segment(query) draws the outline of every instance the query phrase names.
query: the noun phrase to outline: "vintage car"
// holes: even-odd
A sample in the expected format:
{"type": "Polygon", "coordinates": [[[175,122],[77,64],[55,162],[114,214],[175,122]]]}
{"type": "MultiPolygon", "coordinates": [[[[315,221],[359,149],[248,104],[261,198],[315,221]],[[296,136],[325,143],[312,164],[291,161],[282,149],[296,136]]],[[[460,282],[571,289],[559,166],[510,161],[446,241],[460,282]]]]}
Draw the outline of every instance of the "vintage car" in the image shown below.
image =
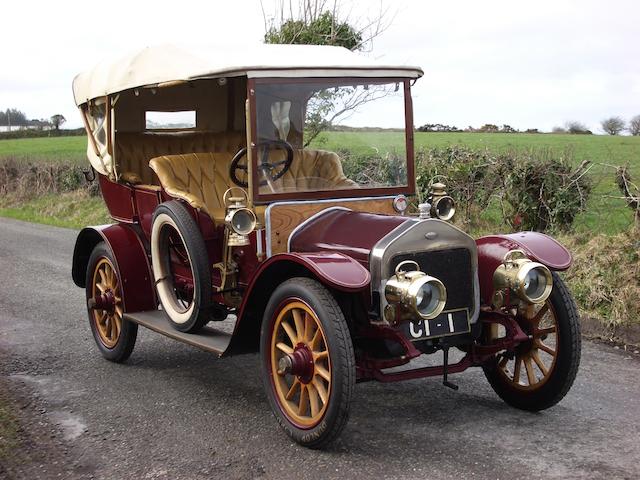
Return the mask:
{"type": "Polygon", "coordinates": [[[534,412],[553,406],[566,394],[575,379],[580,359],[580,326],[574,300],[558,272],[570,267],[572,255],[554,239],[535,231],[472,238],[453,223],[455,205],[441,180],[432,182],[430,194],[417,198],[411,87],[424,73],[418,68],[378,62],[334,46],[261,46],[242,53],[224,49],[200,55],[169,46],[149,48],[123,59],[103,63],[73,79],[73,93],[88,132],[88,156],[114,224],[83,228],[76,240],[72,270],[74,284],[85,289],[90,327],[101,354],[113,362],[124,362],[133,351],[139,325],[221,356],[259,352],[266,394],[277,421],[294,440],[308,447],[321,447],[337,437],[346,424],[356,382],[371,380],[389,382],[441,375],[445,386],[457,389],[447,375],[480,366],[494,390],[509,405],[534,412]]]}

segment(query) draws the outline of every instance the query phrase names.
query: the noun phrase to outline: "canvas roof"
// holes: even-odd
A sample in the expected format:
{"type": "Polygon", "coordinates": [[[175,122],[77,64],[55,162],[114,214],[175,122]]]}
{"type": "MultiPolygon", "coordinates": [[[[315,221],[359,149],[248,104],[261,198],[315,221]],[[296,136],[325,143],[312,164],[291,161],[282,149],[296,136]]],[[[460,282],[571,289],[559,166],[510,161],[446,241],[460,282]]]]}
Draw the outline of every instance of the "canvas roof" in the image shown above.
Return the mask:
{"type": "Polygon", "coordinates": [[[306,45],[261,45],[241,50],[222,48],[204,53],[188,51],[174,46],[149,47],[114,61],[104,61],[88,71],[77,75],[73,82],[74,98],[78,106],[92,99],[134,88],[154,86],[162,83],[228,76],[267,77],[332,77],[336,76],[418,78],[424,73],[418,66],[393,65],[375,60],[341,47],[306,45]]]}

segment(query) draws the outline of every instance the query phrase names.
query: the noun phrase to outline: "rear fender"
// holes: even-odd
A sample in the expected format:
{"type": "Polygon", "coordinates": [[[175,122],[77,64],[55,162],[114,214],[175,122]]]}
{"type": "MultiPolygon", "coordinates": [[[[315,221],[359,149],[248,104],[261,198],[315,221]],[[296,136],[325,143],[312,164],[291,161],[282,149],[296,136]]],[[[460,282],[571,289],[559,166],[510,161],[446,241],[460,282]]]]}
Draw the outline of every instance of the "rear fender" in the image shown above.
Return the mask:
{"type": "Polygon", "coordinates": [[[542,233],[528,231],[511,234],[485,236],[476,240],[478,252],[479,277],[482,303],[489,304],[493,293],[493,275],[496,269],[502,262],[506,253],[515,249],[523,250],[528,257],[532,260],[546,265],[550,270],[559,271],[567,270],[572,262],[572,257],[569,251],[555,239],[542,233]]]}
{"type": "Polygon", "coordinates": [[[274,255],[260,265],[246,291],[241,305],[238,311],[238,320],[235,327],[232,341],[228,353],[243,353],[257,351],[259,347],[260,330],[263,315],[271,295],[279,285],[290,278],[299,277],[307,277],[315,279],[329,289],[347,294],[358,295],[369,292],[370,278],[369,271],[351,257],[337,253],[321,253],[286,253],[274,255]]]}
{"type": "Polygon", "coordinates": [[[73,254],[72,277],[75,284],[82,288],[86,287],[86,273],[89,259],[93,250],[98,243],[104,241],[111,252],[115,261],[122,287],[123,305],[124,311],[130,313],[158,308],[147,256],[143,245],[138,235],[131,227],[121,224],[109,225],[86,227],[80,232],[77,238],[73,254]]]}

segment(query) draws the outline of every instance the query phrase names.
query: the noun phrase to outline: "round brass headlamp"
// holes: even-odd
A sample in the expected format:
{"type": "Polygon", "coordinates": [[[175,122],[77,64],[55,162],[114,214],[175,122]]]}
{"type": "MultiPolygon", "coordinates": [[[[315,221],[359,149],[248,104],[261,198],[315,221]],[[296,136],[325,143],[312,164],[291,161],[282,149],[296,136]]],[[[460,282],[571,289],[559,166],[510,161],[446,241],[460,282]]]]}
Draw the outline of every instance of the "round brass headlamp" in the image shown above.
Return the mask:
{"type": "Polygon", "coordinates": [[[446,302],[446,288],[441,281],[420,271],[418,264],[413,261],[409,260],[401,262],[396,268],[395,275],[388,280],[385,289],[385,297],[389,304],[399,305],[409,315],[408,320],[417,317],[427,320],[437,317],[444,309],[446,302]],[[415,269],[407,271],[402,270],[409,264],[413,265],[415,269]]]}
{"type": "Polygon", "coordinates": [[[496,270],[493,277],[494,291],[509,289],[521,299],[532,304],[537,304],[544,303],[551,293],[553,286],[552,276],[550,270],[543,264],[530,260],[522,250],[512,250],[506,254],[503,263],[496,270]]]}

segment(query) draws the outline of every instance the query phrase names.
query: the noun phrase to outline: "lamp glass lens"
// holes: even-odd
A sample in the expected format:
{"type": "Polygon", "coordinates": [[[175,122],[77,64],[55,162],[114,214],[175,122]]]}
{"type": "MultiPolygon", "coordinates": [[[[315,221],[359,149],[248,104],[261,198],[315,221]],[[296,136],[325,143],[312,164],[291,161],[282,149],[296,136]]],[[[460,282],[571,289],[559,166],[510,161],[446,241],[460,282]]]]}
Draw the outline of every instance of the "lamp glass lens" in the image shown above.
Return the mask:
{"type": "Polygon", "coordinates": [[[547,281],[546,277],[542,271],[538,268],[533,268],[535,269],[530,270],[525,277],[523,286],[525,294],[530,298],[533,299],[539,298],[544,292],[547,285],[547,281]]]}
{"type": "Polygon", "coordinates": [[[245,235],[249,233],[253,230],[254,226],[254,217],[249,211],[245,210],[238,210],[233,216],[231,222],[233,230],[237,233],[245,235]]]}
{"type": "Polygon", "coordinates": [[[448,218],[451,214],[454,207],[454,203],[452,199],[448,197],[445,197],[438,201],[436,208],[436,211],[438,218],[448,218]]]}
{"type": "Polygon", "coordinates": [[[423,315],[431,315],[437,307],[440,301],[440,291],[431,283],[425,283],[419,289],[416,296],[416,303],[418,311],[423,315]]]}

